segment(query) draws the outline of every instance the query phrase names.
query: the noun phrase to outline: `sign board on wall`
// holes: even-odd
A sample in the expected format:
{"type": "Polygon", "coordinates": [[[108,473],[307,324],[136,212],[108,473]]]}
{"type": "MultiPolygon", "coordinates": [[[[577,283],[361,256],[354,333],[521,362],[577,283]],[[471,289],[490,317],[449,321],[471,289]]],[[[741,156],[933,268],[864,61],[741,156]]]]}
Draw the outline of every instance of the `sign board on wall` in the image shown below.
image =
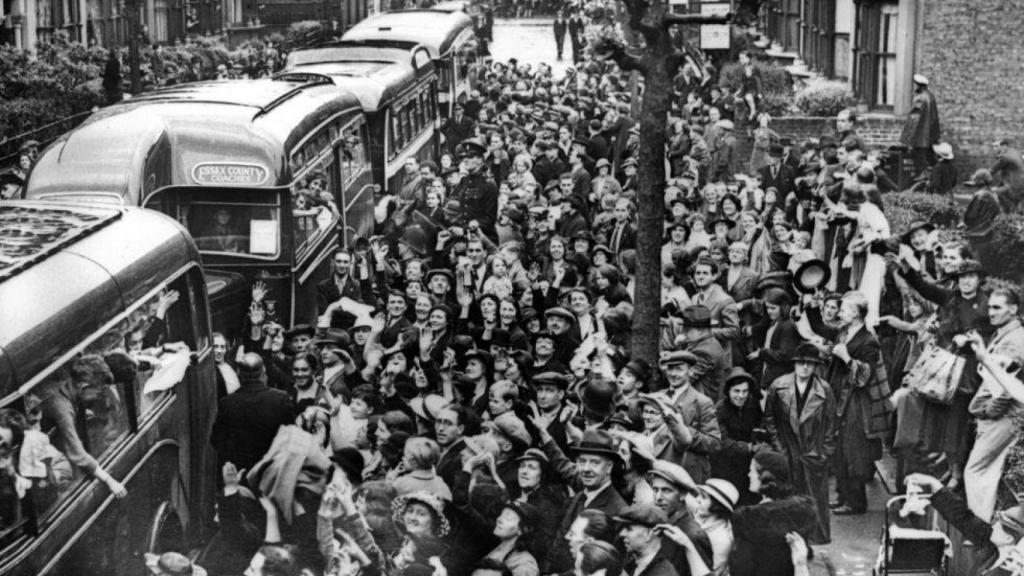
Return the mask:
{"type": "MultiPolygon", "coordinates": [[[[701,49],[715,50],[722,49],[727,50],[731,47],[730,29],[730,25],[726,24],[705,24],[701,26],[700,37],[700,45],[701,49]]],[[[729,13],[730,9],[730,3],[701,3],[701,14],[706,15],[724,15],[729,13]]]]}

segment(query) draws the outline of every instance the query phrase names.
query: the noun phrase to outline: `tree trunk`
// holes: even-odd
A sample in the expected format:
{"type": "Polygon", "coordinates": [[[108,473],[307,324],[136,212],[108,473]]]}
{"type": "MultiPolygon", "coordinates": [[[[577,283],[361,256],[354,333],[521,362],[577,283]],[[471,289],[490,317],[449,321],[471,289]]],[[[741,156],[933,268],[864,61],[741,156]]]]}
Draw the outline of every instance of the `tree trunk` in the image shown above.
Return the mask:
{"type": "Polygon", "coordinates": [[[130,91],[132,95],[139,94],[142,90],[141,78],[140,39],[141,34],[140,15],[140,4],[139,0],[127,0],[126,4],[127,16],[128,58],[127,60],[128,64],[130,83],[130,91]]]}
{"type": "MultiPolygon", "coordinates": [[[[646,70],[640,117],[640,139],[638,165],[638,223],[636,249],[636,284],[635,289],[632,342],[632,357],[640,358],[657,367],[659,356],[661,293],[661,250],[664,230],[665,147],[668,115],[672,93],[672,73],[669,69],[669,55],[673,52],[669,35],[663,32],[657,45],[651,45],[649,37],[644,60],[646,70]]],[[[660,21],[667,7],[657,2],[651,2],[649,10],[652,21],[660,21]]]]}

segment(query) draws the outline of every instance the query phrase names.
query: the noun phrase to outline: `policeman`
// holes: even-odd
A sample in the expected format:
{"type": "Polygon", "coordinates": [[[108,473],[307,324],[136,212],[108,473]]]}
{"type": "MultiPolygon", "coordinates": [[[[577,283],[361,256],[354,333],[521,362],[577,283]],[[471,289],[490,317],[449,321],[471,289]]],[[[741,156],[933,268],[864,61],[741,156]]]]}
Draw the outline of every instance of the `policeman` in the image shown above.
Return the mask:
{"type": "Polygon", "coordinates": [[[498,195],[497,186],[485,174],[483,161],[487,148],[479,137],[464,140],[459,147],[460,169],[465,175],[453,191],[451,196],[460,202],[460,210],[453,223],[464,227],[470,231],[478,230],[493,242],[497,241],[496,223],[498,210],[498,195]]]}

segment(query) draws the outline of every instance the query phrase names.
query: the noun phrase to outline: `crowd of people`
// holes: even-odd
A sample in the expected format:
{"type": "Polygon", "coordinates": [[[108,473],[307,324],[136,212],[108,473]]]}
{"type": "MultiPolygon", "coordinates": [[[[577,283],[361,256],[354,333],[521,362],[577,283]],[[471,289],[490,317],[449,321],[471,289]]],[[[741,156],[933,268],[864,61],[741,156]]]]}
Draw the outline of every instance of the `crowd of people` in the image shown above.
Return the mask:
{"type": "MultiPolygon", "coordinates": [[[[640,127],[631,114],[628,74],[581,51],[564,77],[515,61],[493,63],[443,126],[444,150],[436,162],[409,159],[402,188],[382,191],[376,234],[334,254],[332,276],[319,285],[317,325],[281,326],[257,282],[241,342],[214,336],[219,408],[210,439],[219,457],[218,520],[226,549],[207,566],[213,573],[426,576],[613,576],[800,575],[830,572],[829,563],[813,547],[831,542],[832,515],[862,515],[869,509],[867,487],[885,450],[901,460],[904,480],[916,490],[935,492],[931,503],[975,542],[982,567],[1004,569],[1024,531],[1024,513],[1014,502],[1024,485],[1024,440],[1018,434],[1024,387],[1016,373],[1024,359],[1019,294],[985,286],[992,221],[1018,183],[982,169],[969,180],[977,189],[964,218],[965,241],[942,242],[933,224],[924,220],[894,231],[885,214],[885,193],[895,188],[858,130],[854,110],[839,113],[835,132],[800,141],[774,131],[762,111],[749,54],[739,56],[747,75],[743,87],[718,86],[713,67],[689,64],[678,77],[667,143],[660,358],[655,366],[630,355],[636,260],[636,198],[640,127]],[[752,153],[741,157],[737,124],[753,138],[752,153]]],[[[11,468],[12,437],[27,425],[0,413],[1,463],[11,468]]],[[[157,572],[200,573],[184,556],[169,554],[149,561],[157,572]]],[[[924,164],[949,156],[938,144],[924,164]]]]}

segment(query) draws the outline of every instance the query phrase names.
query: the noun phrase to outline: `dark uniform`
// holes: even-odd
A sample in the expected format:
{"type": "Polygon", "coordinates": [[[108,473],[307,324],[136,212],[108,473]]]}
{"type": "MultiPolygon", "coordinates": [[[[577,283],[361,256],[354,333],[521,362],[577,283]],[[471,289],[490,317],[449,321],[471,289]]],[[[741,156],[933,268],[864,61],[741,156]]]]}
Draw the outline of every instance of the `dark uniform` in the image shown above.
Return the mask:
{"type": "MultiPolygon", "coordinates": [[[[459,202],[459,211],[452,224],[468,227],[469,221],[476,220],[479,224],[481,232],[493,242],[497,242],[496,222],[498,211],[498,192],[496,184],[486,176],[483,167],[463,178],[453,191],[451,197],[459,202]]],[[[478,156],[482,158],[486,149],[479,143],[471,139],[460,146],[460,151],[463,156],[478,156]]]]}

